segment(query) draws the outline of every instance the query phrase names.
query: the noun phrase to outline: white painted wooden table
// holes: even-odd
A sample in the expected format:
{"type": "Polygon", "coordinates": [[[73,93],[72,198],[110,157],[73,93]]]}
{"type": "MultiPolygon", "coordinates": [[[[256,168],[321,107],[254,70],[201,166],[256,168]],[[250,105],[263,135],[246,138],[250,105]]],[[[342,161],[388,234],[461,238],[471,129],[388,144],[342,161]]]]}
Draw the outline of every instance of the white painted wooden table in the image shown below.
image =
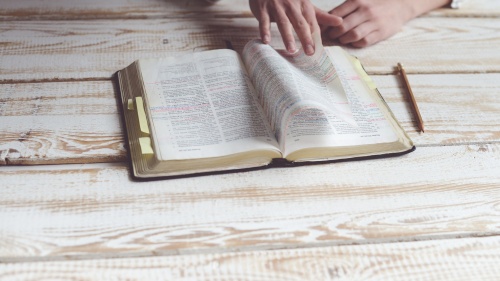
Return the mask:
{"type": "MultiPolygon", "coordinates": [[[[118,109],[116,84],[111,78],[114,73],[138,58],[155,57],[223,47],[228,39],[238,50],[249,40],[258,36],[257,22],[249,13],[246,0],[221,1],[211,7],[195,0],[23,1],[0,0],[0,280],[144,280],[148,279],[189,280],[500,280],[500,0],[469,0],[461,11],[439,10],[412,21],[391,39],[369,48],[347,50],[359,57],[377,84],[383,96],[417,146],[417,151],[402,157],[148,182],[133,182],[130,177],[122,122],[118,109]],[[394,66],[400,61],[404,63],[426,124],[426,134],[419,134],[394,66]]],[[[327,9],[332,1],[315,1],[318,6],[327,9]]]]}

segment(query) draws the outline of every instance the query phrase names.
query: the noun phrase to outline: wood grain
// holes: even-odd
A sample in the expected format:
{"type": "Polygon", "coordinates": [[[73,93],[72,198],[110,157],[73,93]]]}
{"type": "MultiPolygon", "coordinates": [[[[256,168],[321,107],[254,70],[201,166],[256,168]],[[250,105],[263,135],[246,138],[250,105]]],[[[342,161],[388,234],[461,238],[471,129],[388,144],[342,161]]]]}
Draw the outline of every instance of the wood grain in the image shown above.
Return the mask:
{"type": "Polygon", "coordinates": [[[12,281],[17,280],[132,280],[258,280],[395,280],[446,280],[451,281],[464,280],[497,280],[500,275],[500,241],[499,237],[461,239],[367,245],[328,247],[307,249],[245,252],[166,257],[111,259],[102,259],[78,261],[43,262],[8,264],[0,264],[0,279],[12,281]]]}
{"type": "MultiPolygon", "coordinates": [[[[202,0],[109,0],[104,3],[98,0],[72,1],[57,0],[48,1],[24,0],[22,1],[4,1],[0,7],[0,20],[63,20],[86,19],[126,19],[200,17],[251,17],[247,0],[222,0],[213,6],[202,0]]],[[[490,0],[468,0],[460,10],[442,9],[432,12],[430,16],[455,17],[459,16],[491,17],[496,17],[500,15],[500,2],[490,0]]],[[[313,0],[312,2],[318,7],[325,10],[329,10],[341,3],[341,0],[313,0]]]]}
{"type": "MultiPolygon", "coordinates": [[[[226,39],[239,51],[248,40],[258,37],[257,23],[248,10],[247,0],[223,0],[210,6],[201,0],[124,0],[48,1],[1,1],[0,10],[0,166],[0,225],[0,280],[69,279],[73,280],[146,279],[221,280],[498,280],[500,256],[500,142],[500,101],[498,97],[500,74],[499,31],[500,1],[468,0],[461,10],[439,9],[409,23],[391,39],[366,49],[347,49],[360,58],[374,79],[392,110],[418,146],[416,151],[403,157],[228,174],[181,179],[141,182],[132,181],[127,165],[122,125],[116,102],[117,89],[110,80],[111,75],[139,58],[157,57],[226,47],[226,39]],[[402,85],[393,71],[396,62],[404,62],[426,124],[426,134],[418,134],[407,104],[402,95],[402,85]],[[15,165],[78,163],[70,165],[15,166],[15,165]]],[[[342,0],[314,0],[320,8],[328,9],[342,0]]],[[[279,34],[274,30],[274,44],[279,45],[279,34]]]]}
{"type": "Polygon", "coordinates": [[[70,163],[109,162],[126,160],[124,137],[116,96],[117,90],[110,81],[90,82],[54,83],[36,83],[6,84],[0,85],[0,152],[0,164],[47,164],[70,163]]]}
{"type": "MultiPolygon", "coordinates": [[[[104,162],[126,161],[127,154],[122,125],[117,103],[117,90],[112,81],[83,81],[71,82],[0,84],[0,165],[23,165],[104,162]]],[[[400,77],[390,75],[373,77],[385,99],[399,121],[417,146],[453,145],[475,143],[489,143],[500,142],[500,100],[498,96],[500,89],[500,74],[458,74],[454,75],[410,75],[409,79],[414,91],[426,123],[426,134],[418,133],[415,121],[406,99],[400,77]]]]}
{"type": "Polygon", "coordinates": [[[214,6],[203,0],[112,0],[104,2],[97,0],[75,1],[69,1],[59,0],[47,2],[42,2],[34,0],[26,0],[17,2],[9,1],[5,1],[0,9],[0,19],[9,20],[47,20],[102,19],[171,18],[196,17],[248,17],[252,16],[248,6],[248,1],[244,0],[235,0],[221,1],[214,6]]]}
{"type": "MultiPolygon", "coordinates": [[[[253,19],[170,19],[166,20],[130,20],[114,21],[110,20],[80,21],[23,21],[6,22],[0,26],[2,55],[0,59],[0,81],[9,82],[41,80],[88,79],[110,78],[114,73],[140,58],[160,57],[211,49],[226,48],[226,40],[231,41],[236,50],[241,50],[246,42],[259,36],[257,20],[253,19]]],[[[408,73],[467,73],[500,72],[500,54],[497,47],[500,43],[498,20],[478,18],[428,18],[413,20],[399,33],[390,39],[365,49],[347,49],[353,54],[359,57],[370,74],[392,74],[398,61],[404,63],[408,73]]],[[[275,45],[279,45],[281,40],[276,30],[274,30],[275,45]]]]}
{"type": "Polygon", "coordinates": [[[418,133],[417,124],[405,92],[405,88],[399,75],[383,76],[373,76],[378,88],[398,120],[409,134],[417,146],[442,145],[451,145],[500,141],[500,105],[500,83],[500,74],[467,74],[445,75],[427,74],[425,75],[409,75],[408,78],[412,88],[426,126],[425,133],[418,133]]]}
{"type": "Polygon", "coordinates": [[[0,262],[39,260],[191,254],[328,246],[347,244],[407,241],[500,234],[500,193],[497,186],[500,181],[500,144],[417,148],[415,152],[401,157],[267,170],[170,180],[139,182],[130,181],[130,171],[122,164],[89,164],[83,165],[9,166],[1,168],[2,187],[0,191],[0,262]]]}
{"type": "Polygon", "coordinates": [[[456,17],[488,17],[497,18],[500,14],[500,2],[496,1],[486,0],[467,0],[462,2],[461,9],[452,9],[446,8],[438,9],[427,14],[424,16],[456,17]]]}

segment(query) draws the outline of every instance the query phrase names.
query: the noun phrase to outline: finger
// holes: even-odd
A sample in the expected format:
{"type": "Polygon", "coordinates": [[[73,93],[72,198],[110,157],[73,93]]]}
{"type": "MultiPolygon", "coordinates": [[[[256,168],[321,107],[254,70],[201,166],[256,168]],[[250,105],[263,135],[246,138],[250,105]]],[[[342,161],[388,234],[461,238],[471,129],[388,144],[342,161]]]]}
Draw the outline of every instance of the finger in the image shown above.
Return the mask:
{"type": "Polygon", "coordinates": [[[293,33],[292,27],[293,29],[293,27],[284,11],[280,10],[277,10],[276,13],[275,19],[283,41],[288,52],[293,53],[296,51],[295,39],[293,33]]]}
{"type": "Polygon", "coordinates": [[[322,32],[328,27],[337,26],[341,25],[343,21],[341,17],[334,15],[328,13],[316,7],[315,8],[315,12],[317,21],[320,26],[322,26],[322,32]]]}
{"type": "Polygon", "coordinates": [[[329,27],[325,25],[321,25],[320,23],[320,30],[322,35],[326,33],[330,27],[329,27]]]}
{"type": "Polygon", "coordinates": [[[348,0],[346,1],[337,7],[328,12],[330,14],[343,18],[355,11],[359,6],[357,2],[357,1],[348,0]]]}
{"type": "Polygon", "coordinates": [[[316,7],[309,3],[307,7],[303,9],[303,13],[304,17],[309,25],[309,26],[311,33],[318,32],[320,32],[320,27],[316,14],[316,7]]]}
{"type": "Polygon", "coordinates": [[[349,15],[345,18],[342,24],[342,25],[335,27],[331,28],[330,32],[328,33],[328,37],[332,39],[336,39],[342,36],[353,29],[354,28],[367,21],[367,18],[363,16],[363,14],[359,12],[356,12],[349,15]]]}
{"type": "Polygon", "coordinates": [[[357,48],[361,48],[369,46],[377,43],[384,39],[385,39],[380,31],[377,30],[370,33],[366,36],[360,40],[356,42],[351,43],[352,46],[357,48]]]}
{"type": "Polygon", "coordinates": [[[364,38],[371,33],[376,30],[376,25],[372,22],[368,21],[363,23],[359,25],[347,32],[345,34],[338,38],[340,43],[345,44],[354,43],[352,42],[357,42],[364,38]]]}
{"type": "Polygon", "coordinates": [[[293,9],[289,10],[289,17],[294,28],[306,54],[310,55],[314,54],[315,49],[311,34],[314,31],[319,32],[319,27],[317,23],[315,15],[314,10],[311,6],[306,6],[303,11],[293,9]]]}
{"type": "Polygon", "coordinates": [[[259,26],[260,34],[262,40],[264,44],[269,44],[271,39],[270,27],[270,23],[271,25],[269,14],[266,12],[268,11],[263,11],[261,14],[259,22],[259,26]]]}

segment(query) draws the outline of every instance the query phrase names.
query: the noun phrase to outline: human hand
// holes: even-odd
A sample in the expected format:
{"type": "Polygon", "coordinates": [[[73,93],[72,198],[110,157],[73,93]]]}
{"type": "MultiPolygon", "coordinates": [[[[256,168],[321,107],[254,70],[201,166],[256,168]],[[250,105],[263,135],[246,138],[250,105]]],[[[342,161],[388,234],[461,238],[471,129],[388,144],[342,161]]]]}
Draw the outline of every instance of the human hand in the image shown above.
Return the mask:
{"type": "Polygon", "coordinates": [[[341,44],[349,44],[355,47],[365,47],[376,43],[389,37],[398,32],[405,23],[418,15],[420,2],[426,2],[419,0],[348,0],[329,12],[329,13],[343,18],[343,23],[338,26],[328,28],[324,34],[331,39],[338,39],[341,44]]]}
{"type": "Polygon", "coordinates": [[[296,51],[295,39],[293,33],[294,29],[303,47],[304,51],[307,55],[313,55],[315,51],[315,45],[312,37],[312,33],[320,31],[318,23],[327,26],[337,26],[342,23],[342,19],[335,15],[330,14],[313,6],[310,0],[249,0],[250,9],[259,22],[260,35],[263,43],[267,44],[271,41],[270,22],[276,22],[286,48],[288,52],[293,53],[296,51]]]}

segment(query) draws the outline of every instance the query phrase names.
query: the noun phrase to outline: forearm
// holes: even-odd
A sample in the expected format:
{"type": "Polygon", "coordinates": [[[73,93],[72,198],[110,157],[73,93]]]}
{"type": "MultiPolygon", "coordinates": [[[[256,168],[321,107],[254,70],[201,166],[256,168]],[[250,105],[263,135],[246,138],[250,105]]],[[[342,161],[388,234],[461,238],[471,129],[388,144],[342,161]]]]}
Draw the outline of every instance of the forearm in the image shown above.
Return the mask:
{"type": "Polygon", "coordinates": [[[329,12],[343,18],[343,23],[337,27],[330,27],[327,31],[328,37],[332,39],[338,39],[341,44],[349,44],[355,47],[365,47],[376,43],[387,38],[400,31],[401,27],[409,21],[430,11],[450,4],[453,0],[348,0],[329,12]]]}

